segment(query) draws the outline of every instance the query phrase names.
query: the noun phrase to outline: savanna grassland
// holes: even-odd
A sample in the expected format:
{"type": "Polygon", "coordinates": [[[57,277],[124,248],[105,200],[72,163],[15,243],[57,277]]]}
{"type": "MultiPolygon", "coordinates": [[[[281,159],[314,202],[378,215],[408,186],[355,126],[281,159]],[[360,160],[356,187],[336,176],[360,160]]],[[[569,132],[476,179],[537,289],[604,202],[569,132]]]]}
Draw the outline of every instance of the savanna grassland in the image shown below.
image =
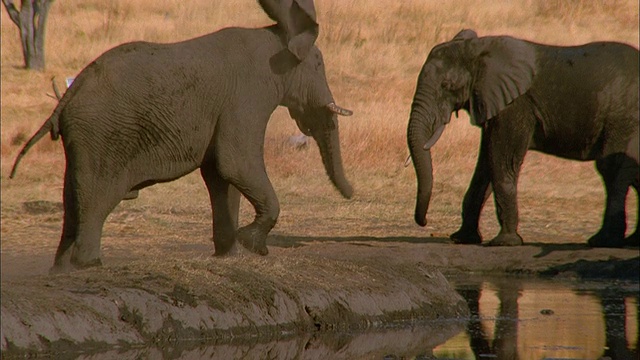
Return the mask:
{"type": "MultiPolygon", "coordinates": [[[[571,45],[600,40],[616,40],[638,47],[638,2],[634,0],[588,1],[529,0],[508,1],[352,0],[320,0],[316,2],[320,32],[318,44],[324,55],[331,87],[338,104],[354,110],[354,116],[340,119],[343,158],[347,174],[356,191],[353,200],[342,199],[325,176],[315,144],[299,151],[288,144],[286,139],[298,131],[285,110],[275,111],[265,139],[265,163],[281,203],[281,215],[274,234],[307,237],[399,237],[444,236],[456,230],[460,223],[460,206],[475,165],[480,131],[470,125],[466,113],[453,120],[434,150],[434,190],[426,230],[413,223],[415,176],[412,167],[402,166],[408,154],[405,137],[409,111],[418,73],[430,49],[438,43],[449,40],[462,28],[473,28],[480,36],[506,34],[548,44],[571,45]]],[[[136,40],[176,42],[230,26],[262,26],[272,23],[254,0],[231,1],[125,0],[71,0],[53,2],[49,16],[46,39],[46,72],[24,71],[18,31],[3,9],[1,28],[1,131],[2,257],[38,251],[50,262],[58,242],[62,216],[60,209],[64,156],[61,143],[44,138],[23,160],[14,180],[8,178],[12,163],[24,141],[30,137],[55,107],[56,101],[50,97],[52,76],[62,86],[63,78],[74,75],[103,52],[120,43],[136,40]]],[[[526,242],[558,243],[571,242],[582,243],[600,227],[605,192],[593,164],[567,161],[531,152],[527,155],[519,184],[520,230],[526,242]]],[[[134,256],[137,251],[163,256],[159,249],[193,242],[206,243],[210,236],[210,209],[205,187],[196,172],[177,181],[144,189],[137,200],[122,203],[107,220],[102,243],[107,263],[112,255],[134,256]]],[[[483,212],[482,227],[485,238],[491,238],[498,228],[491,202],[483,212]]],[[[631,222],[637,217],[636,194],[628,196],[631,222]]],[[[245,222],[254,216],[245,203],[242,216],[245,222]]]]}

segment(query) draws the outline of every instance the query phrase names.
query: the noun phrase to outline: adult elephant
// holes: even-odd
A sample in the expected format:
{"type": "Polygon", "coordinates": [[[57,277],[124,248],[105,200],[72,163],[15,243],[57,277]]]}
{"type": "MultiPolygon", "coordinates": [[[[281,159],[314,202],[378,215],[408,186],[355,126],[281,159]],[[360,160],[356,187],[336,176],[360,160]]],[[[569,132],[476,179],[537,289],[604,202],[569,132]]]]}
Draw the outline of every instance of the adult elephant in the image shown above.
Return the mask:
{"type": "Polygon", "coordinates": [[[62,138],[66,159],[64,183],[64,216],[63,229],[52,271],[64,271],[100,264],[100,243],[103,224],[107,216],[126,194],[157,183],[172,181],[199,168],[208,189],[213,213],[213,237],[216,256],[230,253],[237,240],[250,251],[263,255],[268,253],[265,241],[279,214],[279,202],[266,172],[263,156],[264,135],[269,117],[278,105],[286,106],[302,132],[316,139],[328,177],[343,196],[350,199],[353,191],[344,173],[340,150],[337,115],[350,115],[351,111],[336,106],[327,82],[321,51],[314,45],[318,30],[312,1],[264,1],[260,4],[279,24],[263,28],[228,28],[197,38],[173,44],[134,42],[115,47],[97,58],[78,75],[49,118],[24,147],[16,159],[12,173],[25,152],[49,131],[53,139],[62,138]],[[249,200],[256,212],[254,221],[238,230],[238,213],[241,194],[249,200]]]}
{"type": "Polygon", "coordinates": [[[630,46],[613,42],[599,42],[570,47],[548,46],[504,36],[478,37],[473,30],[463,30],[450,41],[438,45],[432,49],[420,73],[411,109],[407,138],[417,177],[418,187],[414,221],[424,227],[432,189],[432,169],[430,151],[450,119],[451,113],[463,109],[469,112],[472,124],[482,128],[482,138],[477,165],[463,203],[461,228],[450,236],[455,243],[476,244],[483,242],[478,228],[480,214],[486,200],[493,189],[500,232],[488,245],[520,245],[524,242],[517,231],[518,215],[516,192],[518,176],[527,150],[531,149],[569,159],[584,161],[595,160],[596,166],[604,181],[607,195],[606,208],[601,229],[587,241],[593,247],[617,247],[638,244],[638,229],[626,240],[625,199],[630,185],[638,192],[639,178],[638,151],[638,50],[630,46]]]}

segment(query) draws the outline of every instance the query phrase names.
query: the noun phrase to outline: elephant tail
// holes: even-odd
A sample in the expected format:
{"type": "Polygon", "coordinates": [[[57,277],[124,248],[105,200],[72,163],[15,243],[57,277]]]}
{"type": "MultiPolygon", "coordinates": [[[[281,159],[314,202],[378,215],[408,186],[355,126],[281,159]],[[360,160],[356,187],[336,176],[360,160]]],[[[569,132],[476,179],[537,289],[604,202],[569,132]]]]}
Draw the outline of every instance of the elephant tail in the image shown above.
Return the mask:
{"type": "Polygon", "coordinates": [[[40,140],[45,134],[49,132],[51,136],[52,140],[57,140],[60,134],[59,129],[59,121],[60,111],[61,107],[58,107],[51,116],[40,128],[27,142],[22,148],[15,160],[12,169],[11,173],[9,177],[10,179],[14,178],[18,165],[22,158],[32,146],[40,140]]]}

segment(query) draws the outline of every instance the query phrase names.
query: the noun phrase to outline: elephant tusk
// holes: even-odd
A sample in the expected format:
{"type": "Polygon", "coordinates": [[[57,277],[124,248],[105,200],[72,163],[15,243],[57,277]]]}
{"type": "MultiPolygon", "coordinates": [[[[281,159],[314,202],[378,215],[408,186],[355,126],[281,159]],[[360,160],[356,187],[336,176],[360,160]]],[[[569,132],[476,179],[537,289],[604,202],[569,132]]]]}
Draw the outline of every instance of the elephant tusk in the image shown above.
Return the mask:
{"type": "Polygon", "coordinates": [[[62,98],[62,96],[55,82],[55,77],[54,75],[51,79],[53,90],[58,101],[62,98]]]}
{"type": "Polygon", "coordinates": [[[333,102],[332,102],[326,105],[327,109],[336,114],[344,116],[351,116],[353,113],[353,111],[343,108],[337,105],[333,102]]]}
{"type": "Polygon", "coordinates": [[[423,147],[424,150],[428,150],[437,142],[439,138],[442,134],[444,130],[445,125],[441,125],[441,126],[437,128],[431,138],[427,141],[423,147]]]}
{"type": "Polygon", "coordinates": [[[408,167],[411,162],[411,155],[408,155],[407,159],[405,160],[404,165],[405,168],[408,167]]]}

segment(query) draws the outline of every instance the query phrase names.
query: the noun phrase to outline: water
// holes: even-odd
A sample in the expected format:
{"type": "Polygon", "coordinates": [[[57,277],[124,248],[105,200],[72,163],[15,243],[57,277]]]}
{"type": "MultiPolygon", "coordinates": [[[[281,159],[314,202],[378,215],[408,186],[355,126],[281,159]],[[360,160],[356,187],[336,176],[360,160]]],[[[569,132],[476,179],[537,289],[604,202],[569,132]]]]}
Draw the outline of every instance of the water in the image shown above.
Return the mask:
{"type": "Polygon", "coordinates": [[[473,315],[465,325],[466,329],[435,348],[433,358],[444,359],[596,359],[608,357],[612,359],[638,359],[639,332],[638,327],[639,283],[626,283],[613,281],[585,282],[555,281],[505,277],[495,278],[476,278],[451,279],[457,289],[465,298],[473,315]]]}
{"type": "Polygon", "coordinates": [[[385,360],[414,359],[501,359],[514,360],[539,359],[638,359],[639,331],[639,282],[546,280],[514,277],[484,277],[463,275],[449,280],[466,300],[472,313],[471,319],[445,319],[423,323],[414,323],[409,326],[361,333],[341,334],[308,334],[300,336],[291,335],[271,342],[261,340],[236,342],[229,344],[206,344],[195,339],[193,343],[180,343],[171,348],[120,349],[98,354],[75,355],[62,358],[87,359],[347,359],[381,359],[385,360]]]}

